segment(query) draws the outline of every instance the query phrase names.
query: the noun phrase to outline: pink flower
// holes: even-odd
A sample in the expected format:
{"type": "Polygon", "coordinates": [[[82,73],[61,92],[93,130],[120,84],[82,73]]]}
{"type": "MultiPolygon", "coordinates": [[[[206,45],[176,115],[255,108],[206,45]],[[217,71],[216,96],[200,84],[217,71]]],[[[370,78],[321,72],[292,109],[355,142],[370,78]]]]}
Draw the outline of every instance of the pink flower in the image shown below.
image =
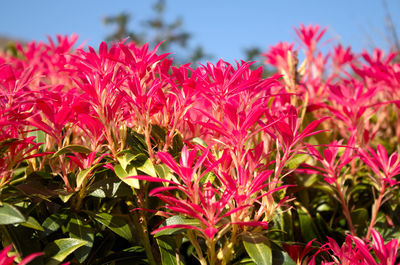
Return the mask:
{"type": "MultiPolygon", "coordinates": [[[[307,145],[308,149],[310,153],[317,161],[321,163],[322,167],[318,166],[307,166],[307,168],[318,170],[316,172],[320,173],[324,176],[324,180],[330,184],[334,184],[339,176],[340,178],[340,173],[343,167],[353,160],[353,147],[354,141],[350,140],[347,145],[342,145],[343,140],[338,141],[334,141],[328,145],[326,149],[322,153],[318,152],[316,148],[311,145],[307,145]],[[339,154],[339,148],[346,148],[342,154],[339,154]]],[[[299,170],[307,173],[316,173],[312,170],[305,169],[299,169],[299,170]]]]}
{"type": "MultiPolygon", "coordinates": [[[[8,254],[12,247],[12,245],[10,245],[0,251],[0,265],[13,265],[15,260],[16,256],[8,256],[8,254]]],[[[37,257],[43,255],[43,253],[35,253],[25,257],[20,263],[19,261],[18,265],[25,265],[37,257]]]]}
{"type": "Polygon", "coordinates": [[[372,169],[372,170],[378,177],[381,181],[381,185],[384,185],[384,182],[386,182],[391,186],[396,185],[394,184],[400,183],[393,178],[400,173],[400,158],[397,152],[392,153],[389,158],[385,148],[380,144],[378,144],[376,153],[371,147],[367,147],[369,154],[366,150],[359,148],[358,152],[362,161],[368,166],[372,169]]]}
{"type": "Polygon", "coordinates": [[[302,23],[299,28],[299,29],[295,28],[295,31],[297,35],[300,39],[306,49],[306,54],[309,59],[311,59],[316,49],[317,44],[326,32],[326,28],[324,28],[320,30],[320,26],[316,25],[315,27],[311,24],[305,27],[302,23]]]}
{"type": "Polygon", "coordinates": [[[338,69],[340,69],[346,64],[351,63],[354,59],[355,57],[351,51],[351,47],[347,47],[346,49],[340,44],[332,48],[334,49],[332,61],[333,61],[333,66],[338,69]]]}
{"type": "Polygon", "coordinates": [[[341,247],[331,238],[328,237],[328,243],[324,245],[326,247],[322,250],[326,252],[327,250],[334,262],[329,262],[323,261],[323,265],[333,264],[350,265],[395,265],[395,263],[399,246],[399,240],[394,239],[385,244],[381,235],[374,229],[372,231],[373,238],[372,249],[366,241],[355,236],[347,235],[345,241],[341,247]],[[373,256],[376,256],[380,262],[378,263],[373,256]],[[372,251],[374,255],[371,254],[372,251]]]}
{"type": "Polygon", "coordinates": [[[287,74],[285,75],[291,76],[291,71],[288,59],[290,53],[294,52],[293,48],[294,44],[285,42],[281,42],[274,46],[270,46],[269,50],[265,53],[261,53],[266,58],[265,62],[277,68],[282,74],[287,74]]]}

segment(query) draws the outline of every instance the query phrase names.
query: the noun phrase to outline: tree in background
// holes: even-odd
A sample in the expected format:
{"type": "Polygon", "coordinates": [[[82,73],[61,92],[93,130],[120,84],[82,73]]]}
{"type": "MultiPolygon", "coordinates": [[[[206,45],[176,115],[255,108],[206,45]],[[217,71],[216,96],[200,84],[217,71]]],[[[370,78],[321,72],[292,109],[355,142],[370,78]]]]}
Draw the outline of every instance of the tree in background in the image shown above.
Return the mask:
{"type": "MultiPolygon", "coordinates": [[[[186,54],[185,58],[179,58],[179,60],[187,62],[198,62],[203,60],[210,59],[213,57],[205,51],[203,47],[199,45],[194,48],[190,48],[188,44],[192,34],[187,31],[183,28],[183,20],[181,17],[177,17],[173,22],[167,22],[164,17],[166,8],[166,0],[158,0],[153,6],[155,13],[154,17],[144,21],[143,25],[143,29],[139,30],[131,31],[128,25],[132,18],[132,16],[124,12],[118,13],[120,14],[105,17],[103,21],[106,26],[112,25],[116,27],[115,31],[105,38],[107,42],[120,41],[127,38],[139,44],[143,44],[148,41],[153,47],[164,40],[163,44],[159,48],[160,52],[165,52],[173,50],[177,47],[181,50],[184,50],[186,54]]],[[[256,68],[262,65],[263,59],[261,55],[262,49],[259,47],[254,46],[244,49],[244,57],[246,61],[255,61],[251,68],[256,68]]]]}
{"type": "Polygon", "coordinates": [[[147,42],[153,47],[159,43],[164,41],[158,50],[163,54],[167,51],[178,50],[180,54],[186,54],[183,56],[176,56],[179,62],[197,62],[211,58],[213,57],[205,52],[202,46],[198,46],[193,48],[188,44],[192,34],[187,31],[183,28],[183,20],[181,17],[177,17],[174,21],[170,22],[165,20],[166,0],[158,0],[153,6],[153,10],[155,11],[155,15],[142,23],[143,27],[142,29],[133,31],[129,30],[129,23],[132,17],[128,14],[124,12],[114,16],[107,16],[104,20],[105,25],[115,25],[116,29],[113,33],[106,37],[106,41],[110,42],[115,41],[120,41],[128,37],[130,39],[140,45],[147,42]]]}

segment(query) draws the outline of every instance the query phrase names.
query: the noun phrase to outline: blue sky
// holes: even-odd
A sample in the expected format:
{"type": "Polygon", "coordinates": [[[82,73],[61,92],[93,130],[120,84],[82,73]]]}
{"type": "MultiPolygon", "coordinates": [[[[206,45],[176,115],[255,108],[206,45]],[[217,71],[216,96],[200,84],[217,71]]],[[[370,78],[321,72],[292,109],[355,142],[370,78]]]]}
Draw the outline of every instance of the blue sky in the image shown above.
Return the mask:
{"type": "MultiPolygon", "coordinates": [[[[244,59],[244,49],[251,46],[257,46],[263,49],[280,41],[295,41],[295,34],[292,28],[302,23],[307,24],[311,23],[320,25],[328,28],[327,39],[332,39],[346,45],[351,45],[354,51],[359,51],[363,48],[369,48],[374,45],[383,48],[387,48],[386,34],[383,26],[385,22],[385,11],[381,0],[337,0],[333,1],[323,0],[283,0],[279,1],[265,0],[242,1],[236,0],[204,0],[200,1],[178,0],[167,0],[165,19],[170,22],[180,15],[183,19],[185,30],[192,33],[191,46],[202,45],[207,52],[214,55],[214,60],[222,58],[228,61],[244,59]]],[[[126,1],[118,0],[111,1],[97,0],[71,0],[67,1],[39,0],[32,1],[9,0],[2,2],[0,10],[0,34],[30,40],[45,40],[47,35],[66,34],[77,33],[82,41],[86,40],[88,45],[96,47],[114,28],[103,25],[102,20],[106,15],[116,15],[123,11],[132,15],[133,19],[130,25],[130,30],[138,29],[139,22],[155,14],[151,9],[155,1],[135,0],[126,1]]],[[[395,23],[400,26],[400,1],[392,0],[386,0],[395,23]]]]}

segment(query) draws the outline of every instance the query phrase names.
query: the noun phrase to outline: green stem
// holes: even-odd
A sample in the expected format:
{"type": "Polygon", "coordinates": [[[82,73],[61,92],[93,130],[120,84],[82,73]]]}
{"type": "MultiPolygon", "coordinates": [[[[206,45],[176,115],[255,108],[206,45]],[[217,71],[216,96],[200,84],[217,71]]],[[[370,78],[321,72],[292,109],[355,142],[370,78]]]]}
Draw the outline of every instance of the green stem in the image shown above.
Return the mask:
{"type": "Polygon", "coordinates": [[[85,196],[85,187],[82,187],[77,196],[75,205],[74,207],[75,211],[78,211],[79,212],[81,208],[83,201],[83,200],[85,196]]]}
{"type": "Polygon", "coordinates": [[[147,223],[145,215],[143,211],[139,211],[133,214],[133,221],[137,231],[138,231],[138,235],[140,239],[140,241],[143,245],[147,257],[150,265],[157,265],[157,263],[155,259],[152,251],[152,247],[150,243],[150,239],[148,234],[147,223]]]}
{"type": "Polygon", "coordinates": [[[215,244],[215,240],[212,238],[207,240],[208,242],[208,248],[210,260],[208,261],[210,261],[210,265],[215,265],[216,263],[216,259],[215,244]]]}
{"type": "Polygon", "coordinates": [[[145,127],[145,131],[144,132],[145,136],[145,140],[148,150],[149,157],[152,163],[155,164],[156,160],[155,161],[154,153],[152,148],[151,139],[151,125],[147,123],[145,127]]]}
{"type": "Polygon", "coordinates": [[[196,251],[198,257],[197,257],[201,265],[206,265],[208,264],[206,260],[203,255],[200,245],[199,245],[193,232],[194,231],[188,230],[187,232],[187,236],[189,240],[192,244],[196,251]]]}
{"type": "Polygon", "coordinates": [[[229,241],[226,242],[224,248],[223,255],[222,264],[230,264],[234,250],[233,252],[234,247],[236,244],[237,235],[238,225],[234,224],[232,226],[232,233],[229,241]]]}
{"type": "MultiPolygon", "coordinates": [[[[145,252],[149,262],[149,264],[153,265],[157,265],[152,249],[153,249],[151,245],[150,240],[147,223],[147,219],[145,211],[141,210],[138,211],[134,211],[132,217],[133,217],[133,221],[137,231],[138,231],[138,235],[142,244],[145,249],[145,252]]],[[[148,186],[146,186],[141,189],[137,190],[133,189],[135,201],[135,204],[131,201],[127,201],[128,206],[135,208],[137,207],[142,208],[147,208],[146,201],[143,197],[143,194],[147,194],[148,186]]]]}

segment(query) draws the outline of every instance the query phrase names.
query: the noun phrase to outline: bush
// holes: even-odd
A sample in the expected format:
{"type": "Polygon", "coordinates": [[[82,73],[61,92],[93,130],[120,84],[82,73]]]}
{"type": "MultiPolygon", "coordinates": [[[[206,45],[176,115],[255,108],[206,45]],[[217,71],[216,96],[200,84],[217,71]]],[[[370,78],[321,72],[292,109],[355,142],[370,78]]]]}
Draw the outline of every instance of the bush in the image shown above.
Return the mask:
{"type": "Polygon", "coordinates": [[[98,51],[72,48],[78,38],[58,36],[56,42],[50,39],[48,44],[32,42],[24,47],[18,44],[13,54],[0,53],[0,216],[2,248],[12,244],[21,258],[42,251],[30,264],[57,264],[66,261],[76,264],[376,264],[396,264],[399,230],[399,183],[400,161],[398,150],[400,130],[400,66],[395,60],[395,52],[385,56],[381,50],[357,55],[337,44],[326,56],[319,51],[319,43],[325,32],[317,26],[300,26],[296,31],[305,55],[304,63],[299,64],[294,44],[280,43],[265,52],[266,62],[278,69],[275,75],[263,78],[263,68],[251,69],[251,63],[241,61],[233,65],[222,60],[195,67],[188,65],[175,65],[170,57],[134,43],[101,44],[98,51]]]}

